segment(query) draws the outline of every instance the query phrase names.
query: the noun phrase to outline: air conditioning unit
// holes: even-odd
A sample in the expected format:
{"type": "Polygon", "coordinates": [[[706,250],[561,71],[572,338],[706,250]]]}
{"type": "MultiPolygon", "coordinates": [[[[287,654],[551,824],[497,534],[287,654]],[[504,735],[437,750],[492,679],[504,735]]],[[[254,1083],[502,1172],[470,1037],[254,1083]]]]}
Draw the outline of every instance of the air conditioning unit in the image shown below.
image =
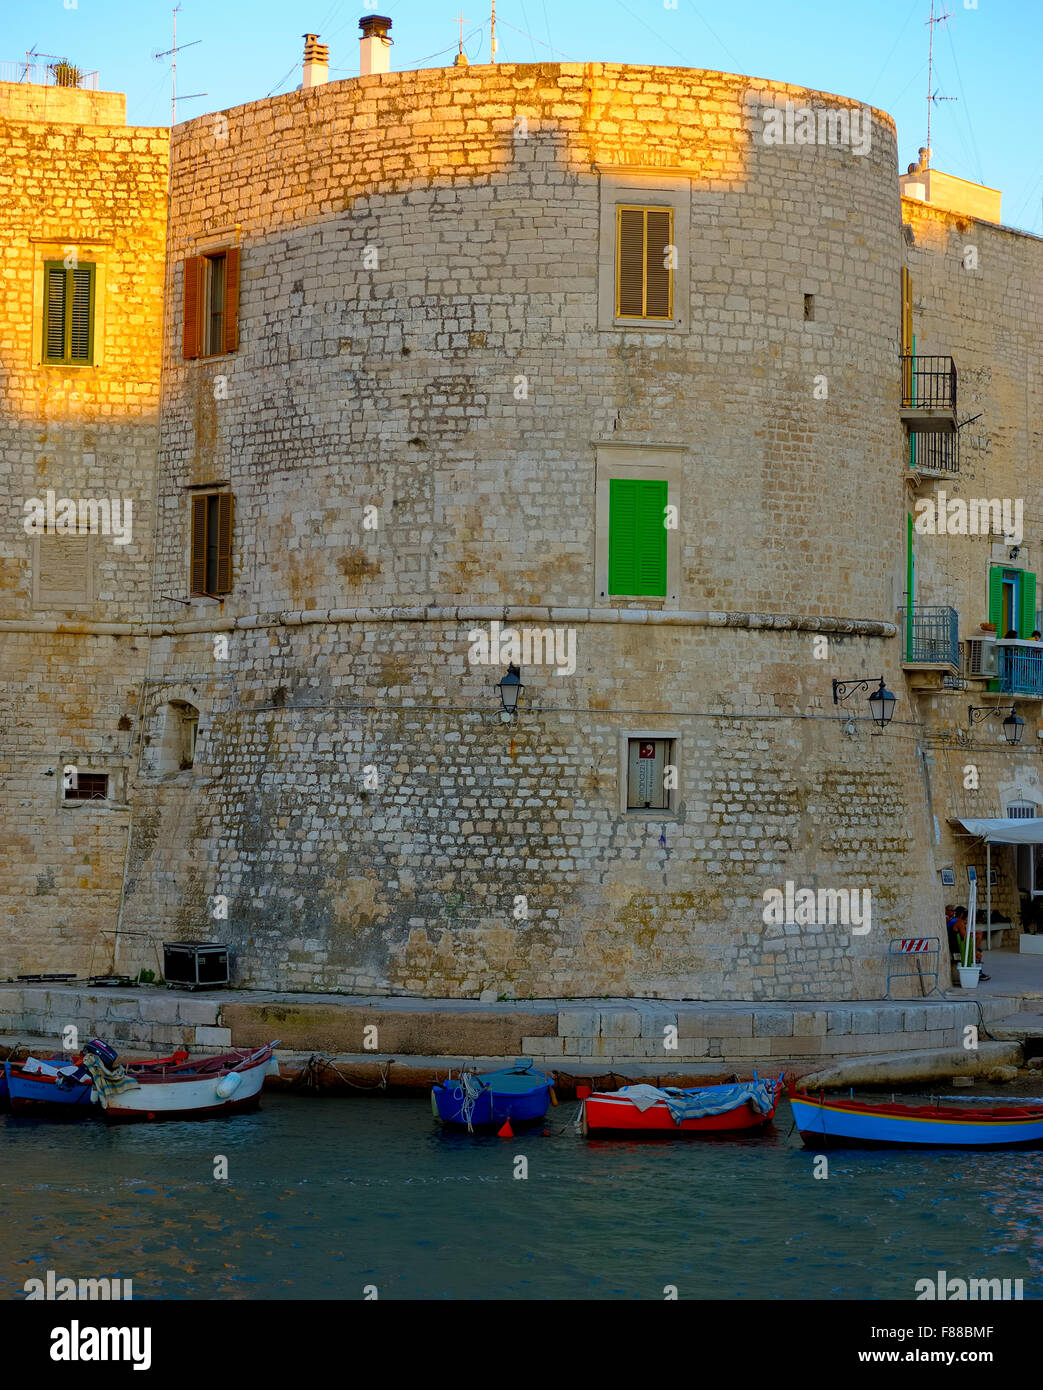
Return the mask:
{"type": "Polygon", "coordinates": [[[966,660],[965,675],[989,678],[997,676],[997,639],[978,639],[966,639],[966,660]]]}

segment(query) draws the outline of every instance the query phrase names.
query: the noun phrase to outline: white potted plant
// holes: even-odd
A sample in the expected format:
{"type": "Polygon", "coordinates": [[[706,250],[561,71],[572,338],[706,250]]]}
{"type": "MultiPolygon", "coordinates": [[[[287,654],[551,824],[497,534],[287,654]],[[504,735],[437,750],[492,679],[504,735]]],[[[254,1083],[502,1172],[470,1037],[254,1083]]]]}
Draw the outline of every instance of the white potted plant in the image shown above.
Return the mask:
{"type": "Polygon", "coordinates": [[[961,988],[972,989],[977,988],[981,971],[981,966],[975,962],[975,945],[976,937],[974,925],[969,913],[964,937],[961,955],[961,959],[958,969],[961,988]]]}

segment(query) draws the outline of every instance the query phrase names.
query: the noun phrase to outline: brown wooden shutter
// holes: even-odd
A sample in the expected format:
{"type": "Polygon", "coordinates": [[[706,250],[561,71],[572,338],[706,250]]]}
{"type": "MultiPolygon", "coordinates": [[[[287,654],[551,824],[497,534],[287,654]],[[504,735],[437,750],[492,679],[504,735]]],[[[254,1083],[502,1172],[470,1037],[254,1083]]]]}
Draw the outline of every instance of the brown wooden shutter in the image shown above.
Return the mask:
{"type": "Polygon", "coordinates": [[[217,594],[224,594],[230,592],[232,587],[232,524],[233,498],[231,493],[221,493],[218,499],[217,574],[217,580],[215,588],[217,594]]]}
{"type": "Polygon", "coordinates": [[[238,310],[240,275],[240,249],[236,247],[227,249],[225,257],[224,317],[223,324],[223,351],[227,353],[236,350],[238,346],[238,310]]]}
{"type": "Polygon", "coordinates": [[[644,214],[642,209],[620,208],[617,235],[617,317],[642,317],[644,308],[644,214]]]}
{"type": "Polygon", "coordinates": [[[202,256],[190,256],[184,262],[183,309],[183,357],[188,360],[201,356],[204,260],[202,256]]]}
{"type": "Polygon", "coordinates": [[[207,495],[192,495],[191,502],[190,582],[190,593],[195,594],[206,594],[206,541],[207,495]]]}
{"type": "Polygon", "coordinates": [[[669,318],[671,314],[672,271],[667,264],[667,248],[671,243],[671,214],[669,210],[649,210],[646,215],[647,222],[646,241],[646,287],[644,315],[653,318],[669,318]]]}

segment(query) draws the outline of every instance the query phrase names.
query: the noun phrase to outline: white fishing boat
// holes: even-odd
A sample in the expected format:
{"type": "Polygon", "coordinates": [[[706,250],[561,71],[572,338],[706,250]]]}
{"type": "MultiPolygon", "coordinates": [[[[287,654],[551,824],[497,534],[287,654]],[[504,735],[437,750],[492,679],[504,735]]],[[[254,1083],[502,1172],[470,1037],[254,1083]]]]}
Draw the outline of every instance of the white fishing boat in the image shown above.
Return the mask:
{"type": "Polygon", "coordinates": [[[273,1054],[276,1040],[253,1052],[237,1051],[130,1074],[122,1067],[110,1070],[96,1057],[87,1062],[93,1085],[92,1099],[102,1107],[106,1120],[118,1121],[203,1118],[213,1118],[258,1109],[265,1075],[278,1072],[278,1063],[273,1054]]]}

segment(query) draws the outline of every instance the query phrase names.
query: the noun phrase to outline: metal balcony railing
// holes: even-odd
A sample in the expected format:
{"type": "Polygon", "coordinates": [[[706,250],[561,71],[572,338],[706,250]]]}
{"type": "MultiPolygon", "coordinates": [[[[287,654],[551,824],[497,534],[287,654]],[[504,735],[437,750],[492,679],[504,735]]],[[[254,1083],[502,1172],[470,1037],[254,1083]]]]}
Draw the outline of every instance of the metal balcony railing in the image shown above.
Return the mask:
{"type": "Polygon", "coordinates": [[[959,434],[957,430],[947,433],[918,433],[910,435],[910,469],[925,475],[954,475],[960,472],[959,434]]]}
{"type": "Polygon", "coordinates": [[[0,81],[24,83],[47,86],[61,86],[92,90],[98,90],[98,71],[82,71],[59,57],[36,54],[27,60],[9,61],[0,59],[0,81]]]}
{"type": "Polygon", "coordinates": [[[998,642],[998,666],[999,686],[1001,693],[1029,695],[1043,698],[1043,644],[1027,642],[1015,642],[1011,640],[998,642]]]}
{"type": "Polygon", "coordinates": [[[932,408],[957,410],[957,373],[954,361],[950,356],[922,356],[909,354],[901,356],[902,378],[902,408],[932,408]]]}
{"type": "Polygon", "coordinates": [[[928,606],[914,605],[906,609],[906,664],[952,665],[959,666],[958,611],[948,606],[928,606]]]}

